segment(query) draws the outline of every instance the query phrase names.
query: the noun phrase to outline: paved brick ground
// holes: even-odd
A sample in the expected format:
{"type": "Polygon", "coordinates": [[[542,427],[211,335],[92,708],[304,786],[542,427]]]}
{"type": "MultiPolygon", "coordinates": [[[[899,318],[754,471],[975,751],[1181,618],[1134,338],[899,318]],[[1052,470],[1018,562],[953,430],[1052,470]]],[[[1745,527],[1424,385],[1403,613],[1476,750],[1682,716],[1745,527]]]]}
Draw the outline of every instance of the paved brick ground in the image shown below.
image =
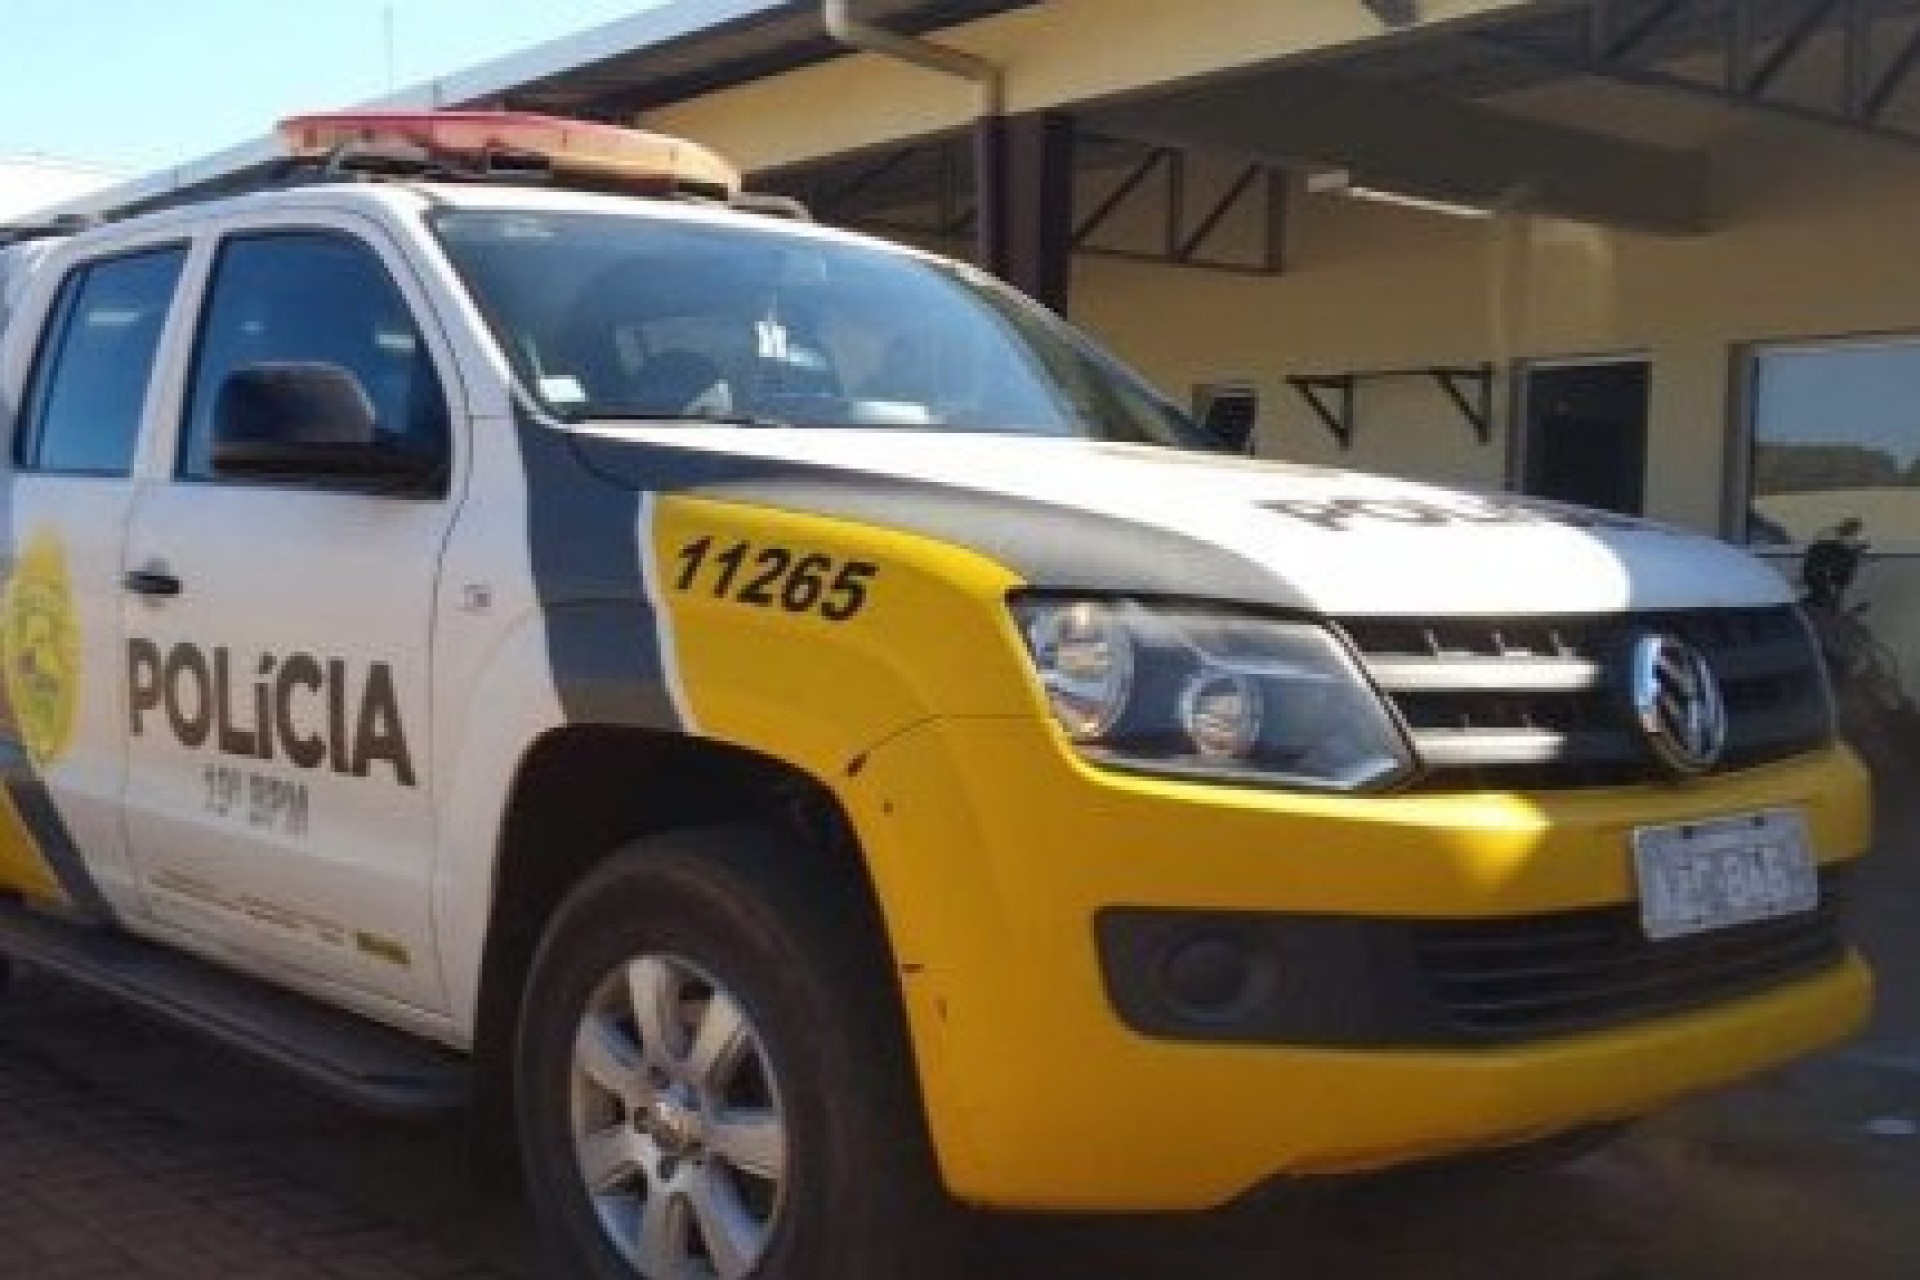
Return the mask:
{"type": "MultiPolygon", "coordinates": [[[[1920,987],[1920,802],[1888,823],[1883,855],[1864,877],[1861,929],[1884,978],[1881,1012],[1869,1037],[1805,1066],[1665,1114],[1614,1148],[1573,1168],[1502,1185],[1431,1176],[1316,1196],[1283,1209],[1185,1222],[1001,1222],[982,1230],[971,1272],[982,1280],[1375,1280],[1731,1280],[1912,1280],[1920,1269],[1920,987]]],[[[480,1190],[465,1176],[458,1128],[393,1126],[313,1098],[274,1075],[43,979],[0,1001],[0,1280],[569,1280],[542,1273],[520,1196],[509,1190],[480,1190]]],[[[1125,1159],[1124,1134],[1087,1135],[1125,1159]]]]}
{"type": "Polygon", "coordinates": [[[279,1171],[245,1143],[189,1128],[152,1106],[101,1089],[10,1043],[0,1043],[0,1272],[24,1280],[211,1280],[214,1276],[276,1280],[505,1280],[511,1273],[279,1171]]]}

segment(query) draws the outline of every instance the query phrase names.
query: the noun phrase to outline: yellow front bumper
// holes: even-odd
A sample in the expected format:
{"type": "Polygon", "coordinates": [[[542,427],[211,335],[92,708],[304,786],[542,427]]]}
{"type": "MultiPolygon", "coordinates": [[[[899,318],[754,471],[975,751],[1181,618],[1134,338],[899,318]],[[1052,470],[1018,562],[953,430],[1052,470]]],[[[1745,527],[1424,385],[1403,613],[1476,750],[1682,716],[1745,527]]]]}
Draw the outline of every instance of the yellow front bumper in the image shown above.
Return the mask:
{"type": "Polygon", "coordinates": [[[1629,837],[1633,827],[1788,806],[1802,807],[1820,860],[1838,863],[1865,850],[1871,823],[1864,775],[1844,750],[1697,784],[1555,794],[1338,799],[1132,777],[1084,766],[1045,725],[985,719],[928,722],[875,750],[841,782],[875,878],[897,955],[933,1138],[950,1189],[970,1202],[1033,1209],[1153,1210],[1216,1207],[1277,1174],[1346,1171],[1534,1136],[1645,1111],[1685,1093],[1740,1078],[1842,1037],[1866,1015],[1871,982],[1856,959],[1821,976],[1713,1008],[1609,1031],[1504,1048],[1415,1052],[1192,1043],[1149,1039],[1125,1027],[1106,998],[1092,922],[1104,907],[1134,907],[1448,919],[1527,915],[1632,901],[1629,837]]]}

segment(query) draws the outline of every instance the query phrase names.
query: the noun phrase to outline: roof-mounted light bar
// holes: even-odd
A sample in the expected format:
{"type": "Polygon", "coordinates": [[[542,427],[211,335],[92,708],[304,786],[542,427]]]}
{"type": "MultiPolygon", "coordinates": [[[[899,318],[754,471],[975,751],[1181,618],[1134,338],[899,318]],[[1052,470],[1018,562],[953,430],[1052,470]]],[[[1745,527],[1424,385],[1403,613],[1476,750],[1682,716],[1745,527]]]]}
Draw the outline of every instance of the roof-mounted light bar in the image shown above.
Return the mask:
{"type": "Polygon", "coordinates": [[[524,113],[471,111],[377,112],[309,114],[282,121],[277,133],[292,158],[323,163],[360,154],[388,159],[409,158],[424,167],[482,176],[543,170],[562,180],[571,178],[601,186],[640,192],[683,191],[733,201],[741,195],[742,179],[738,170],[714,152],[685,140],[597,123],[524,113]]]}

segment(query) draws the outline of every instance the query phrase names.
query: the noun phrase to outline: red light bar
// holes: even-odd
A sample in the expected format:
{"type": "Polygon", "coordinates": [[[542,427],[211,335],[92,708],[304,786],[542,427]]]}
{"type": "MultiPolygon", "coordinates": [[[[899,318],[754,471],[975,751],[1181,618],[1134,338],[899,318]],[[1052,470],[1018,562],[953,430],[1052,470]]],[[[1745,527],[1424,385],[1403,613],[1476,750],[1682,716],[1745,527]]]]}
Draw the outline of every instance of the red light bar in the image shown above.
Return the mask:
{"type": "Polygon", "coordinates": [[[303,115],[282,121],[277,131],[292,156],[319,159],[348,146],[407,146],[429,155],[476,162],[498,155],[535,156],[545,161],[556,172],[639,186],[673,185],[716,190],[731,199],[741,191],[740,171],[709,149],[677,138],[597,123],[523,113],[468,111],[427,112],[351,112],[303,115]]]}

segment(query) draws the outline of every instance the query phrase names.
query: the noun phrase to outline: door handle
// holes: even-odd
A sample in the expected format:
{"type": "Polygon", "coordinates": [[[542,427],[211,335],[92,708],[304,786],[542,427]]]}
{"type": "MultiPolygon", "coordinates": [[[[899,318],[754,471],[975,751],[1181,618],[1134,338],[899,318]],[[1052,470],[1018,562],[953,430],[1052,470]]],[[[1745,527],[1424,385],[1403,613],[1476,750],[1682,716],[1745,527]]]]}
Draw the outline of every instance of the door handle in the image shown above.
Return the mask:
{"type": "Polygon", "coordinates": [[[129,592],[155,598],[170,598],[179,596],[183,589],[180,579],[171,573],[157,569],[128,570],[123,576],[123,586],[129,592]]]}

